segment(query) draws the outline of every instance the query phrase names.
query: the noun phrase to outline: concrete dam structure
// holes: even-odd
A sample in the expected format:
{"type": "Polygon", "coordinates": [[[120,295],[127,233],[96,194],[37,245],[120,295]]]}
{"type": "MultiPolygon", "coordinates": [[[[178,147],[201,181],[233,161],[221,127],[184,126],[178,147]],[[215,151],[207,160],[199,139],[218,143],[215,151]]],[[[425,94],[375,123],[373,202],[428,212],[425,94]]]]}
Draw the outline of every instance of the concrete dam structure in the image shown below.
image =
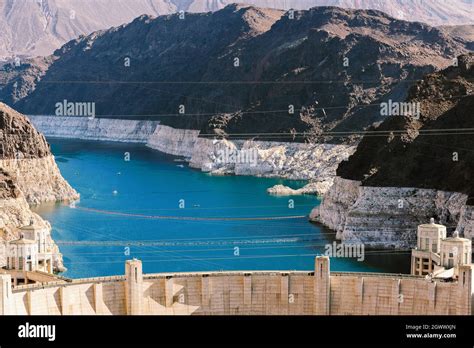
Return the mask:
{"type": "Polygon", "coordinates": [[[472,314],[473,288],[472,266],[460,266],[458,281],[435,280],[420,276],[374,273],[352,273],[330,272],[328,256],[316,257],[314,271],[269,271],[142,274],[142,261],[130,260],[125,263],[125,276],[118,276],[82,279],[19,286],[12,288],[10,274],[0,274],[0,314],[9,315],[199,315],[468,315],[472,314]]]}

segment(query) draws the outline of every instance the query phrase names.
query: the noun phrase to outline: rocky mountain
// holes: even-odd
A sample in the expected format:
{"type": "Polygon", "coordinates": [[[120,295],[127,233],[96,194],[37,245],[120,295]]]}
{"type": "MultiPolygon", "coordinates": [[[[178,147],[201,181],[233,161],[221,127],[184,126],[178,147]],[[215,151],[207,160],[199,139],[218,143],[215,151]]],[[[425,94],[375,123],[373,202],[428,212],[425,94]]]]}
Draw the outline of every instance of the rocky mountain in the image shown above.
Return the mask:
{"type": "Polygon", "coordinates": [[[461,39],[467,43],[467,46],[471,51],[474,50],[474,25],[459,25],[457,26],[440,26],[439,29],[443,31],[449,35],[453,37],[456,37],[461,39]]]}
{"type": "Polygon", "coordinates": [[[0,199],[16,198],[20,195],[20,191],[19,190],[14,183],[11,177],[7,172],[0,168],[0,199]]]}
{"type": "Polygon", "coordinates": [[[21,191],[23,197],[31,204],[38,204],[43,202],[54,201],[73,200],[78,198],[78,194],[69,185],[61,175],[49,147],[43,135],[38,132],[27,118],[4,104],[0,103],[0,168],[9,174],[5,176],[4,186],[7,190],[5,194],[15,192],[12,188],[10,181],[21,191]]]}
{"type": "Polygon", "coordinates": [[[325,197],[321,206],[312,212],[312,218],[336,230],[339,238],[347,242],[360,242],[380,246],[412,247],[416,240],[415,226],[433,217],[451,229],[455,228],[468,239],[474,237],[474,185],[472,179],[474,175],[474,138],[472,132],[474,128],[474,54],[459,56],[458,65],[428,75],[409,90],[408,102],[420,103],[420,118],[397,116],[388,117],[380,126],[371,129],[359,144],[355,153],[339,165],[335,182],[325,197]]]}
{"type": "Polygon", "coordinates": [[[0,153],[0,157],[2,160],[9,159],[24,159],[43,158],[51,154],[48,145],[44,136],[37,132],[26,117],[17,113],[3,104],[0,104],[0,133],[2,139],[0,153]]]}
{"type": "Polygon", "coordinates": [[[134,18],[147,13],[156,15],[170,13],[175,11],[175,7],[170,1],[162,0],[133,0],[133,2],[126,0],[87,0],[83,1],[61,0],[0,0],[0,56],[6,58],[43,55],[48,55],[68,41],[81,35],[129,22],[134,18]]]}
{"type": "Polygon", "coordinates": [[[384,1],[368,0],[241,0],[135,0],[86,0],[82,1],[64,0],[0,0],[0,57],[7,59],[17,56],[22,57],[44,56],[50,54],[69,40],[97,31],[126,23],[143,14],[158,15],[175,13],[179,11],[199,12],[218,11],[234,1],[267,8],[286,9],[292,8],[302,10],[317,6],[337,6],[345,8],[380,10],[396,18],[414,21],[421,21],[433,25],[449,25],[472,24],[472,0],[426,0],[402,1],[388,0],[384,1]]]}
{"type": "Polygon", "coordinates": [[[440,190],[461,192],[469,195],[469,203],[474,205],[474,138],[472,132],[474,126],[474,54],[459,57],[459,65],[428,75],[410,90],[408,101],[420,103],[421,110],[420,119],[400,116],[390,117],[378,127],[370,130],[376,132],[378,136],[366,136],[359,144],[357,150],[348,161],[341,163],[336,174],[344,178],[361,181],[363,186],[385,186],[435,188],[440,190]]]}
{"type": "MultiPolygon", "coordinates": [[[[281,11],[238,5],[230,5],[220,11],[203,14],[187,14],[184,20],[177,15],[154,17],[141,16],[129,24],[92,34],[69,42],[49,57],[27,61],[19,65],[7,64],[0,69],[0,99],[26,114],[56,114],[58,104],[64,101],[93,103],[98,117],[160,120],[164,124],[179,128],[198,129],[208,134],[277,133],[265,137],[274,140],[302,140],[317,132],[345,132],[363,129],[382,119],[377,105],[387,99],[404,100],[411,83],[426,74],[450,65],[456,56],[468,51],[468,41],[424,24],[397,20],[379,11],[349,10],[332,7],[320,7],[296,12],[294,17],[281,11]]],[[[327,136],[323,140],[339,141],[343,137],[327,136]]]]}
{"type": "Polygon", "coordinates": [[[457,0],[453,1],[433,0],[413,0],[409,1],[391,0],[378,1],[376,0],[241,0],[237,1],[229,0],[196,0],[192,1],[187,1],[188,5],[187,9],[193,11],[201,12],[209,10],[214,11],[219,9],[232,2],[238,2],[266,8],[291,9],[305,10],[317,6],[334,6],[351,9],[370,9],[382,11],[393,17],[404,20],[425,22],[431,25],[452,25],[473,24],[473,4],[472,0],[457,0]]]}

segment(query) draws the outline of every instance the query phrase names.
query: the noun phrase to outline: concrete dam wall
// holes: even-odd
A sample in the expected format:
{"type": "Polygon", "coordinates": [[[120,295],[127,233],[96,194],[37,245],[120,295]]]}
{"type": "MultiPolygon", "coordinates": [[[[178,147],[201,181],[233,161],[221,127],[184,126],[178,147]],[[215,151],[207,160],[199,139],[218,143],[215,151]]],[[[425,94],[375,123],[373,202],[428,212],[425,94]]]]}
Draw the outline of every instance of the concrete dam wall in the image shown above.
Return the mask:
{"type": "Polygon", "coordinates": [[[473,282],[471,267],[461,267],[458,282],[431,281],[422,277],[392,274],[358,273],[337,273],[329,271],[329,259],[325,257],[316,257],[315,272],[296,271],[210,272],[201,273],[143,274],[141,261],[135,260],[127,261],[125,276],[79,279],[68,282],[47,283],[20,286],[12,289],[10,275],[0,275],[0,314],[19,315],[183,315],[411,315],[471,315],[473,282]]]}

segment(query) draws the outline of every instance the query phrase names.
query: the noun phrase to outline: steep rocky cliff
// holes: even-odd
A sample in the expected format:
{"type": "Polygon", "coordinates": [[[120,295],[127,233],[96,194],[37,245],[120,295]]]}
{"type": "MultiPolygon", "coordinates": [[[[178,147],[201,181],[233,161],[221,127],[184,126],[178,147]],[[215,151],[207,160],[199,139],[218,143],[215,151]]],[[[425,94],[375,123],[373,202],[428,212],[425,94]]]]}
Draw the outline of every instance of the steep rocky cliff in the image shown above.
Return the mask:
{"type": "Polygon", "coordinates": [[[62,101],[95,103],[97,117],[159,120],[163,124],[178,128],[196,129],[203,133],[270,140],[303,141],[313,129],[311,119],[319,120],[324,131],[341,133],[324,137],[325,141],[340,141],[346,138],[344,132],[363,129],[381,119],[377,104],[387,99],[403,100],[413,80],[419,79],[425,74],[450,65],[455,56],[467,51],[467,42],[446,32],[424,24],[397,20],[379,11],[349,10],[332,7],[321,7],[295,13],[294,18],[282,11],[237,5],[230,5],[220,11],[203,14],[187,14],[183,20],[177,15],[154,17],[142,15],[130,24],[91,34],[69,42],[40,64],[28,61],[18,66],[8,64],[0,69],[0,78],[5,82],[0,89],[0,98],[24,113],[33,114],[55,114],[57,103],[62,101]],[[300,112],[302,108],[311,121],[301,119],[300,112]],[[289,113],[290,104],[294,106],[295,113],[289,113]],[[264,136],[260,133],[277,133],[264,136]]]}
{"type": "Polygon", "coordinates": [[[452,228],[456,228],[468,238],[474,237],[474,183],[474,139],[472,131],[474,127],[474,66],[474,54],[459,57],[457,66],[429,75],[410,90],[408,101],[421,103],[421,114],[419,119],[397,116],[390,117],[362,140],[349,160],[340,164],[337,171],[338,177],[326,196],[321,206],[313,211],[312,218],[336,230],[340,239],[349,242],[361,241],[368,244],[404,247],[414,245],[416,225],[433,217],[452,228]]]}
{"type": "Polygon", "coordinates": [[[38,204],[43,202],[52,201],[74,200],[78,198],[77,192],[71,188],[61,175],[46,141],[43,135],[38,132],[27,118],[4,104],[0,102],[0,136],[1,140],[0,153],[0,167],[7,171],[26,199],[31,204],[38,204]]]}
{"type": "Polygon", "coordinates": [[[380,187],[362,186],[361,182],[356,180],[350,180],[337,177],[333,185],[325,195],[320,206],[314,209],[310,216],[311,220],[319,222],[336,231],[336,237],[347,243],[363,243],[368,247],[393,248],[412,248],[416,243],[416,229],[419,224],[428,222],[431,217],[448,226],[449,230],[455,229],[459,221],[463,221],[458,227],[468,239],[473,237],[474,217],[470,208],[466,205],[467,195],[456,192],[450,192],[433,189],[424,189],[413,187],[380,187]]]}

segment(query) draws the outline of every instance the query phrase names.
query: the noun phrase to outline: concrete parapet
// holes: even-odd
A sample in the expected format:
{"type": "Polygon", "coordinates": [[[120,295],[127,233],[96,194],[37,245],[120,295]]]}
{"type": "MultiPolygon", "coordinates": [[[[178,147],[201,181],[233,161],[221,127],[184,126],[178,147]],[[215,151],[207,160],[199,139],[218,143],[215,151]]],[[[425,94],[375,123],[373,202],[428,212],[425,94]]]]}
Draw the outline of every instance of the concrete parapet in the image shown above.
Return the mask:
{"type": "Polygon", "coordinates": [[[0,314],[70,315],[89,314],[138,315],[235,315],[378,315],[464,315],[472,313],[473,287],[472,267],[466,266],[461,267],[458,279],[446,281],[427,279],[423,277],[392,274],[330,272],[330,261],[328,257],[316,257],[314,272],[288,271],[210,272],[170,273],[143,275],[141,260],[126,261],[125,276],[82,279],[70,281],[20,286],[12,290],[10,276],[0,274],[0,314]]]}

